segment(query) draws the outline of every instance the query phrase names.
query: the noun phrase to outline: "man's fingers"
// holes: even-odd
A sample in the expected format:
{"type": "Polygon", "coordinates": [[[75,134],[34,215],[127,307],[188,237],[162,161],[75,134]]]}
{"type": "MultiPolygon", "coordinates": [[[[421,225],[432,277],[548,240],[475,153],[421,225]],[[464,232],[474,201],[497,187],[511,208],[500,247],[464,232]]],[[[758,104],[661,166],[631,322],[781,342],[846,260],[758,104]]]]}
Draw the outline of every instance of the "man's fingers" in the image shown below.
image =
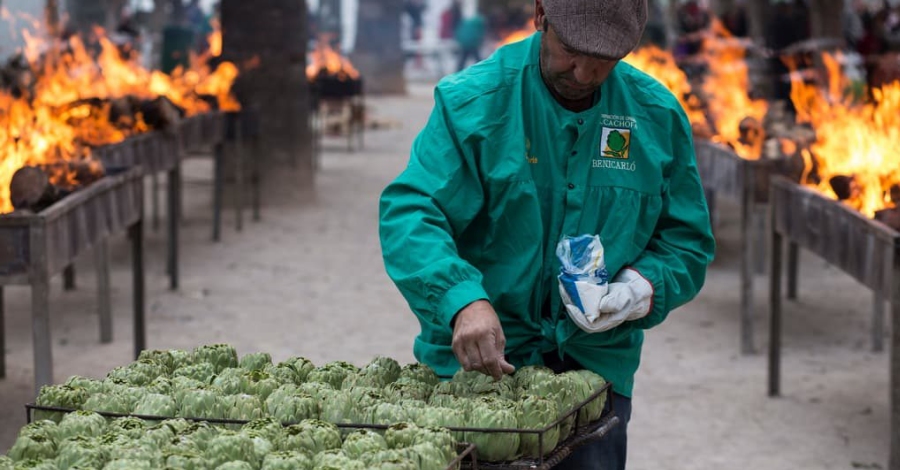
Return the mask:
{"type": "Polygon", "coordinates": [[[463,367],[465,371],[482,371],[484,366],[484,362],[480,353],[477,343],[468,343],[465,347],[465,354],[467,358],[467,366],[463,367]]]}
{"type": "Polygon", "coordinates": [[[482,357],[484,360],[484,373],[491,376],[496,380],[501,380],[503,373],[500,363],[503,355],[503,351],[497,349],[493,338],[483,338],[478,344],[482,357]]]}
{"type": "Polygon", "coordinates": [[[504,374],[511,374],[515,372],[515,367],[508,362],[506,361],[505,356],[501,356],[500,359],[500,365],[501,369],[504,374]]]}

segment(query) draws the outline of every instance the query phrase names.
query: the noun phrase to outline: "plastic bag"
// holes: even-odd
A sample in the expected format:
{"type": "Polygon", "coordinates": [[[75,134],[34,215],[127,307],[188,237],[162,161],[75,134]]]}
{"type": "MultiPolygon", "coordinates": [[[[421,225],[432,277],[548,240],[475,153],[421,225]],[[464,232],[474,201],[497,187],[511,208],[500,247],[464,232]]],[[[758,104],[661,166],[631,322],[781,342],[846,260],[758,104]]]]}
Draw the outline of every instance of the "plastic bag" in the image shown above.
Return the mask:
{"type": "Polygon", "coordinates": [[[561,297],[570,316],[575,315],[581,315],[590,322],[594,321],[599,315],[599,305],[601,298],[607,294],[609,277],[605,264],[604,248],[598,235],[582,235],[577,237],[564,236],[557,246],[556,254],[561,264],[560,274],[558,278],[561,297]]]}

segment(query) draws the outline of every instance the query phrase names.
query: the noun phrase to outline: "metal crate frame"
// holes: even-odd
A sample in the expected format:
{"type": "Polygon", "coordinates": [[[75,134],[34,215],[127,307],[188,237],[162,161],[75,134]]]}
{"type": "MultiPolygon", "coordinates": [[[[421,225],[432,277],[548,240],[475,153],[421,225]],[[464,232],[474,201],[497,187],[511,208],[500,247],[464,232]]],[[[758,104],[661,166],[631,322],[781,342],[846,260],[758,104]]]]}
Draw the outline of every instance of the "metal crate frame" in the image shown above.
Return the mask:
{"type": "MultiPolygon", "coordinates": [[[[773,397],[781,394],[782,288],[782,252],[785,241],[795,253],[802,246],[848,274],[873,292],[872,327],[872,341],[877,350],[882,348],[885,318],[885,302],[890,301],[892,323],[890,381],[891,411],[890,470],[900,470],[900,284],[900,258],[897,251],[900,246],[900,233],[877,221],[869,219],[843,203],[827,198],[814,190],[797,184],[785,178],[773,177],[771,184],[771,232],[770,298],[769,302],[770,330],[768,366],[768,394],[773,397]]],[[[788,265],[789,281],[794,284],[787,289],[796,295],[796,283],[797,267],[788,265]]]]}
{"type": "Polygon", "coordinates": [[[143,171],[138,167],[119,174],[109,174],[98,181],[66,197],[40,212],[21,211],[0,215],[0,377],[5,376],[5,336],[3,318],[2,285],[30,285],[32,290],[32,327],[34,346],[34,383],[36,392],[43,386],[53,382],[53,373],[49,302],[51,277],[64,270],[83,252],[93,249],[97,259],[101,343],[112,342],[112,320],[109,293],[109,265],[108,238],[126,231],[131,236],[132,248],[134,332],[135,356],[145,347],[144,310],[143,225],[143,171]]]}

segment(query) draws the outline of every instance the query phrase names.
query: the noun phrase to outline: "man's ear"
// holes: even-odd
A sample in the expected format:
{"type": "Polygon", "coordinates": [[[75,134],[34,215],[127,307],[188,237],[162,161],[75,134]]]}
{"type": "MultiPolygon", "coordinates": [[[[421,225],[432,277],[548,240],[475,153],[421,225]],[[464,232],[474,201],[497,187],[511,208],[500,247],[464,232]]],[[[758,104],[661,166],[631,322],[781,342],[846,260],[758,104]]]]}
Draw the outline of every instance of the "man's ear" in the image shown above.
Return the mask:
{"type": "Polygon", "coordinates": [[[545,13],[543,6],[543,0],[535,0],[535,9],[534,26],[536,30],[542,31],[546,32],[546,28],[547,24],[545,13]]]}

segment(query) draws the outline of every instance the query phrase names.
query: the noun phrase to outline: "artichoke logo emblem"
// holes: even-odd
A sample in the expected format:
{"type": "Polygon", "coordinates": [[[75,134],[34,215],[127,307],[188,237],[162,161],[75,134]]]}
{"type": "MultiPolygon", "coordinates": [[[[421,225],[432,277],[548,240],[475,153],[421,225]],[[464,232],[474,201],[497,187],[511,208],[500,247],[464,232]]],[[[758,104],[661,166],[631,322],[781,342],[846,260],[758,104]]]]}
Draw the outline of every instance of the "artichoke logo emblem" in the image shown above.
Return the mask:
{"type": "Polygon", "coordinates": [[[631,131],[627,129],[616,129],[604,128],[603,130],[601,147],[603,156],[618,159],[628,159],[631,136],[631,131]]]}

